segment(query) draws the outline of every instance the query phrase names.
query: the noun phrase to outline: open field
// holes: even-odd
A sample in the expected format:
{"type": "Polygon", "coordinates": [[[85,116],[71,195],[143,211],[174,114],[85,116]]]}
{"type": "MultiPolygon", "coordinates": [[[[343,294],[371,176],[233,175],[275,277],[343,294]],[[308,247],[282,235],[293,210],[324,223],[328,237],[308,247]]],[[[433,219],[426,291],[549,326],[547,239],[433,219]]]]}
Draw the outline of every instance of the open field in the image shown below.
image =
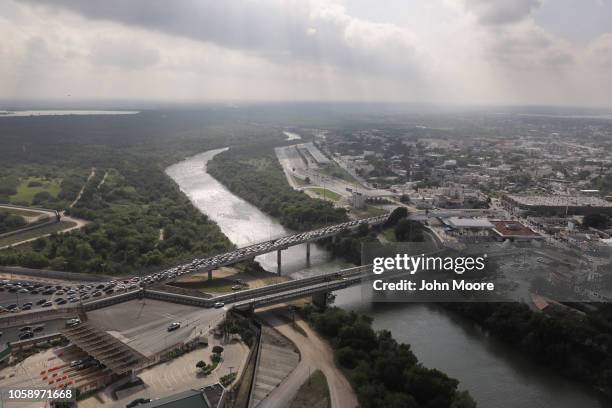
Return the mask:
{"type": "Polygon", "coordinates": [[[51,180],[40,177],[35,177],[31,176],[21,180],[21,181],[17,188],[17,194],[10,196],[11,203],[23,203],[32,204],[33,199],[36,194],[42,192],[48,192],[52,197],[57,197],[60,190],[61,179],[55,178],[51,180]]]}
{"type": "Polygon", "coordinates": [[[385,214],[387,211],[381,208],[376,207],[368,205],[363,209],[350,208],[350,213],[352,216],[352,218],[364,218],[376,216],[385,214]]]}
{"type": "Polygon", "coordinates": [[[338,201],[342,198],[339,194],[328,189],[326,189],[319,187],[310,187],[312,188],[307,188],[303,189],[307,192],[311,192],[314,193],[317,198],[326,199],[326,200],[335,201],[333,202],[338,201]]]}

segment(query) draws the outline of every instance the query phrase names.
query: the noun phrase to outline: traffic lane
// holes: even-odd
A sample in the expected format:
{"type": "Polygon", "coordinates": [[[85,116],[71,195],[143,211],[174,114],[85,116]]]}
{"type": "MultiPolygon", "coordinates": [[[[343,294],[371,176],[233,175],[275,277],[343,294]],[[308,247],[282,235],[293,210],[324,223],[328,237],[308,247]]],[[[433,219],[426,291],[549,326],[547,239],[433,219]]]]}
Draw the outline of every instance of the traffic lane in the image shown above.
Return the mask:
{"type": "Polygon", "coordinates": [[[28,324],[22,324],[1,330],[0,343],[3,346],[10,342],[14,342],[20,340],[18,336],[26,330],[20,330],[27,326],[34,328],[40,326],[44,328],[39,331],[34,331],[34,338],[58,332],[65,327],[66,319],[55,319],[47,321],[28,324]]]}

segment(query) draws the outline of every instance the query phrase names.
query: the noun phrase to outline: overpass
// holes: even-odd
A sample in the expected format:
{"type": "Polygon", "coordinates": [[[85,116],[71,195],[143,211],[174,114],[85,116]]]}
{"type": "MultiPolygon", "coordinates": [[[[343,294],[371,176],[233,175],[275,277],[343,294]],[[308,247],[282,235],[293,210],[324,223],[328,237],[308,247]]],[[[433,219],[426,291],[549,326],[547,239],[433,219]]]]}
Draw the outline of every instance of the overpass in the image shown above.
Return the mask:
{"type": "Polygon", "coordinates": [[[318,240],[334,236],[346,230],[352,230],[358,228],[361,224],[366,224],[371,226],[383,224],[388,218],[388,214],[379,216],[373,217],[336,224],[304,232],[289,235],[276,239],[265,241],[206,258],[196,258],[189,263],[172,268],[168,271],[176,275],[189,274],[199,272],[208,272],[209,279],[212,279],[212,271],[220,267],[230,265],[241,261],[255,258],[257,256],[270,252],[277,251],[277,273],[281,275],[281,263],[282,257],[281,252],[289,247],[306,243],[306,257],[308,262],[310,258],[310,244],[318,240]]]}

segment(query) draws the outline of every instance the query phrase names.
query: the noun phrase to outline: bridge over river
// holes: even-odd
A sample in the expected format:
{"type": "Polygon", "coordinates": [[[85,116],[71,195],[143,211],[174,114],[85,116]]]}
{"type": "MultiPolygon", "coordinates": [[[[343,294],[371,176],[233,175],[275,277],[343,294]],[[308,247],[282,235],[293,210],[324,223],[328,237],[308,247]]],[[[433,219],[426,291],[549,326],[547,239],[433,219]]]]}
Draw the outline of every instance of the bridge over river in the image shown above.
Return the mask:
{"type": "Polygon", "coordinates": [[[349,230],[354,230],[364,223],[371,226],[383,224],[387,220],[389,215],[385,214],[380,216],[373,217],[336,224],[304,232],[297,233],[247,246],[207,258],[197,258],[186,264],[171,268],[167,271],[172,275],[171,279],[175,278],[179,275],[189,274],[207,271],[209,279],[212,279],[212,271],[220,267],[230,265],[245,260],[252,259],[260,255],[275,251],[277,251],[277,273],[281,275],[282,251],[292,246],[306,244],[306,257],[308,262],[310,258],[310,244],[324,238],[335,236],[344,231],[349,230]]]}

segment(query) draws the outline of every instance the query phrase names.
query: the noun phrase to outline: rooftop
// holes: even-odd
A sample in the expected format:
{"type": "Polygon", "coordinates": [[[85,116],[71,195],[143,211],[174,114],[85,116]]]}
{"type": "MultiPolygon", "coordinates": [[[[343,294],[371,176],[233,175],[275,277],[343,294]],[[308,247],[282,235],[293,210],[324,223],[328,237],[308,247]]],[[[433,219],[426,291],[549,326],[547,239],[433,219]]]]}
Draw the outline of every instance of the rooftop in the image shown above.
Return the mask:
{"type": "Polygon", "coordinates": [[[516,221],[500,220],[502,221],[494,221],[495,231],[503,237],[541,237],[540,235],[521,223],[516,221]]]}
{"type": "Polygon", "coordinates": [[[495,226],[486,219],[482,218],[467,218],[455,217],[451,217],[446,220],[446,223],[453,228],[470,228],[491,229],[495,226]]]}
{"type": "Polygon", "coordinates": [[[508,199],[512,200],[521,205],[530,206],[543,206],[566,207],[583,207],[587,206],[596,207],[603,207],[612,208],[612,203],[597,197],[580,195],[507,195],[508,199]]]}

